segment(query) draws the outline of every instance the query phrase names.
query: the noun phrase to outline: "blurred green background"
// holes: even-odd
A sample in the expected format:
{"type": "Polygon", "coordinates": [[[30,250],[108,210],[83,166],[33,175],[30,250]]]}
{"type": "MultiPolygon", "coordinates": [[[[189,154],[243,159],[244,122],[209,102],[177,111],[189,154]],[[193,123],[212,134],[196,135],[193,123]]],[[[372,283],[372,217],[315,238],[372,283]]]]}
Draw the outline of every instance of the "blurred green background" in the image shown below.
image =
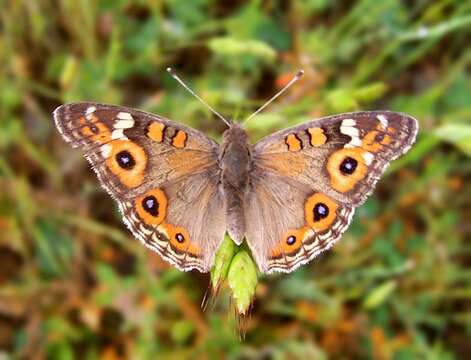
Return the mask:
{"type": "Polygon", "coordinates": [[[383,1],[341,1],[311,0],[303,1],[119,0],[1,1],[0,6],[0,358],[99,359],[214,359],[469,359],[471,350],[471,2],[455,0],[383,1]],[[270,132],[324,115],[360,109],[385,109],[408,112],[420,121],[419,140],[407,155],[393,163],[366,204],[358,210],[351,227],[334,249],[292,274],[261,277],[245,340],[240,342],[228,289],[223,288],[214,310],[201,312],[200,304],[209,282],[207,275],[177,272],[133,239],[122,223],[115,202],[102,190],[81,153],[66,145],[52,124],[51,113],[56,106],[67,101],[87,100],[126,105],[151,111],[195,127],[218,139],[225,126],[166,74],[165,68],[172,65],[205,100],[228,117],[243,118],[283,86],[300,67],[306,71],[304,78],[248,125],[253,141],[270,132]]]}

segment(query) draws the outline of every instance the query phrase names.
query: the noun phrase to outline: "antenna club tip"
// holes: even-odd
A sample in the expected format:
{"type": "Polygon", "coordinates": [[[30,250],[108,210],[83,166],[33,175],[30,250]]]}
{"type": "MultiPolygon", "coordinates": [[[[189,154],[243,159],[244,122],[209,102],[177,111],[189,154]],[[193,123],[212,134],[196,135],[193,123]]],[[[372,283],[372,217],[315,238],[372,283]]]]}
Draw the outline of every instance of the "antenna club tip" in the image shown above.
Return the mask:
{"type": "Polygon", "coordinates": [[[300,69],[301,70],[298,70],[295,76],[296,79],[300,79],[304,74],[304,70],[300,69]]]}
{"type": "Polygon", "coordinates": [[[167,67],[166,70],[169,74],[174,75],[175,73],[174,69],[170,67],[167,67]]]}

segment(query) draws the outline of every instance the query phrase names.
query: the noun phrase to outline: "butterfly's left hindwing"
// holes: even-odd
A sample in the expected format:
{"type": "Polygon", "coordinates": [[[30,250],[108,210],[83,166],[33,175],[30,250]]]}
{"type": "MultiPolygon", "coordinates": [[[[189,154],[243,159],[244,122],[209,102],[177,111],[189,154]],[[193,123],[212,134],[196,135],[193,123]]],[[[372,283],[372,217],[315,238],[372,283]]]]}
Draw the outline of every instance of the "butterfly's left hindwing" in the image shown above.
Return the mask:
{"type": "Polygon", "coordinates": [[[252,174],[252,186],[249,198],[245,205],[247,228],[247,241],[261,270],[265,272],[281,271],[290,272],[332,246],[347,228],[353,216],[354,208],[362,204],[374,188],[377,181],[390,161],[407,151],[415,140],[418,128],[416,120],[407,115],[393,112],[356,112],[327,117],[292,128],[280,131],[261,140],[254,147],[254,168],[252,174]]]}
{"type": "Polygon", "coordinates": [[[222,206],[222,200],[217,190],[219,168],[217,164],[218,145],[201,133],[195,130],[145,112],[123,107],[92,103],[75,103],[62,106],[53,111],[56,126],[66,141],[74,147],[82,148],[105,189],[117,200],[125,222],[138,239],[181,270],[197,269],[203,272],[209,271],[216,250],[224,236],[225,224],[219,210],[222,206]]]}

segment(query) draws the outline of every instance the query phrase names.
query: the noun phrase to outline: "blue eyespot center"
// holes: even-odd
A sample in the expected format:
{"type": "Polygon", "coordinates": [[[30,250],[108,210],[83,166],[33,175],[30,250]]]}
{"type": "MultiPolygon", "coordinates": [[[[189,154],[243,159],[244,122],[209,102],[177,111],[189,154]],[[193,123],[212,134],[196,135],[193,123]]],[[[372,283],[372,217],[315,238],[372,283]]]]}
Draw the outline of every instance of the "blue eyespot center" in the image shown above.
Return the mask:
{"type": "Polygon", "coordinates": [[[142,206],[145,211],[156,218],[159,214],[159,205],[157,200],[154,195],[150,195],[145,197],[142,201],[142,206]]]}
{"type": "Polygon", "coordinates": [[[319,221],[325,218],[329,215],[329,208],[323,203],[319,202],[314,206],[313,213],[314,217],[314,221],[319,221]]]}

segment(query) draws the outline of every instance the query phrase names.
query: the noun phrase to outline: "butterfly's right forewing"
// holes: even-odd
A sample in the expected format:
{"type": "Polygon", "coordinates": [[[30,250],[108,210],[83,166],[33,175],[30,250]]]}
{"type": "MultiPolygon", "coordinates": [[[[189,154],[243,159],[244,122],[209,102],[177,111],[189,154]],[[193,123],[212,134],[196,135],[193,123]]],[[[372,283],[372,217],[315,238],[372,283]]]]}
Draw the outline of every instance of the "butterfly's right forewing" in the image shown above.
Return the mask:
{"type": "Polygon", "coordinates": [[[197,269],[203,272],[210,270],[216,249],[224,237],[225,221],[219,214],[223,203],[218,190],[218,156],[219,146],[200,132],[169,120],[141,111],[124,107],[93,103],[72,103],[55,109],[54,118],[58,129],[66,141],[74,147],[80,147],[91,164],[104,188],[117,200],[125,222],[135,236],[144,244],[158,253],[181,270],[197,269]]]}

